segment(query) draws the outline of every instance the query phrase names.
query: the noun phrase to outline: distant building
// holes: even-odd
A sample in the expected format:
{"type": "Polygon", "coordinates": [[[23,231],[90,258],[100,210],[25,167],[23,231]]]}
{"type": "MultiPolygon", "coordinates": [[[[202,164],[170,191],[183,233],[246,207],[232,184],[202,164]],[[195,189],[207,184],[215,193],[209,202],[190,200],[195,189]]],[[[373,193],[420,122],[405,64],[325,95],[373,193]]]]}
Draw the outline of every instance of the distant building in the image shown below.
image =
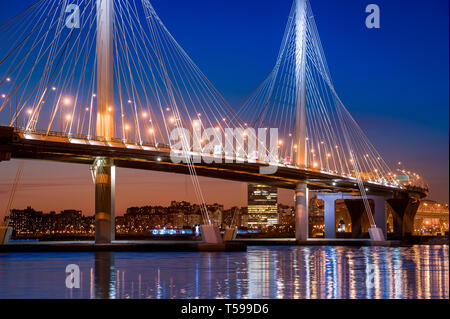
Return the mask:
{"type": "Polygon", "coordinates": [[[237,207],[233,207],[227,210],[224,210],[222,217],[222,222],[224,227],[229,227],[248,228],[248,215],[247,211],[248,211],[246,207],[241,208],[237,207]]]}
{"type": "Polygon", "coordinates": [[[278,224],[278,197],[277,188],[263,185],[255,184],[248,184],[248,227],[262,228],[278,224]]]}
{"type": "Polygon", "coordinates": [[[37,211],[30,207],[27,207],[25,210],[12,209],[9,218],[9,224],[13,229],[13,234],[22,233],[34,233],[41,230],[43,227],[43,211],[37,211]]]}
{"type": "MultiPolygon", "coordinates": [[[[203,224],[204,222],[200,206],[196,204],[192,204],[184,201],[180,202],[172,201],[169,207],[154,206],[136,207],[128,208],[123,218],[116,218],[116,228],[119,233],[127,233],[146,232],[153,229],[160,229],[165,228],[176,229],[191,228],[197,225],[203,224]]],[[[222,226],[223,212],[223,205],[214,204],[212,205],[206,205],[211,222],[218,226],[222,226]]]]}
{"type": "Polygon", "coordinates": [[[449,208],[448,204],[441,204],[434,201],[428,200],[423,200],[420,205],[414,220],[414,231],[415,235],[433,235],[442,234],[449,231],[449,208]]]}
{"type": "Polygon", "coordinates": [[[278,231],[284,233],[288,233],[294,231],[295,233],[295,212],[294,207],[279,204],[278,207],[279,218],[278,223],[278,231]]]}
{"type": "Polygon", "coordinates": [[[312,197],[309,202],[309,236],[314,238],[315,237],[323,237],[324,233],[324,205],[323,200],[320,200],[316,197],[312,197]]]}
{"type": "Polygon", "coordinates": [[[41,211],[37,211],[30,207],[28,207],[24,210],[12,209],[9,218],[9,224],[13,229],[13,235],[20,235],[39,234],[43,235],[48,234],[76,234],[93,233],[93,227],[94,219],[89,217],[83,217],[81,211],[77,210],[65,210],[58,214],[55,212],[50,212],[49,214],[45,214],[41,211]]]}

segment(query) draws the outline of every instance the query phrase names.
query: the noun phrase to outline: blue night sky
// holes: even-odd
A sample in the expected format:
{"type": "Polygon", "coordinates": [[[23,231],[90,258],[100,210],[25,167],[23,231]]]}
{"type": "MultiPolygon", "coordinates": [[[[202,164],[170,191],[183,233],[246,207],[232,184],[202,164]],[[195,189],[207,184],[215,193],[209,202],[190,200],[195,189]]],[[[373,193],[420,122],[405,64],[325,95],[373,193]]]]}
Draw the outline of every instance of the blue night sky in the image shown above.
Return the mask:
{"type": "MultiPolygon", "coordinates": [[[[449,7],[448,0],[409,1],[399,0],[310,0],[335,86],[342,100],[369,138],[391,167],[395,167],[396,162],[402,161],[406,167],[421,174],[430,183],[432,199],[448,202],[449,130],[449,7]],[[381,29],[366,29],[365,24],[365,7],[371,3],[378,4],[381,10],[381,29]]],[[[209,79],[234,106],[260,83],[271,70],[275,62],[292,2],[288,0],[193,0],[153,0],[152,4],[169,30],[209,79]]],[[[240,183],[218,182],[216,188],[204,187],[212,191],[205,191],[208,202],[218,201],[229,206],[233,204],[246,205],[245,193],[240,183]],[[221,192],[220,187],[228,189],[229,198],[217,196],[212,192],[221,192]]],[[[17,165],[13,162],[0,166],[0,199],[6,198],[17,165]]],[[[79,178],[75,171],[82,172],[84,182],[78,179],[77,186],[85,188],[90,181],[87,167],[75,168],[65,174],[67,165],[58,164],[58,174],[66,176],[68,181],[79,178]]],[[[1,23],[34,1],[19,0],[2,4],[0,19],[1,23]]],[[[185,190],[185,177],[162,178],[161,174],[146,172],[144,178],[170,182],[182,181],[182,194],[189,194],[185,190]]],[[[21,207],[34,203],[22,201],[21,197],[35,198],[32,192],[39,192],[41,188],[31,188],[18,197],[16,203],[21,207]]],[[[23,180],[33,183],[40,181],[39,177],[26,169],[23,180]]],[[[133,205],[135,197],[119,200],[119,209],[133,205]]],[[[144,176],[133,172],[123,172],[123,178],[131,180],[131,176],[144,176]]],[[[44,210],[54,208],[37,201],[35,205],[44,210]]],[[[80,203],[76,208],[91,209],[93,204],[80,203]]],[[[158,196],[148,196],[146,203],[157,201],[158,196]]],[[[49,164],[28,164],[42,167],[42,172],[49,164]]],[[[202,179],[204,184],[213,184],[211,180],[202,179]]],[[[283,196],[291,200],[291,193],[283,196]]],[[[73,208],[57,206],[53,209],[73,208]]],[[[150,186],[150,182],[142,181],[150,186]]]]}

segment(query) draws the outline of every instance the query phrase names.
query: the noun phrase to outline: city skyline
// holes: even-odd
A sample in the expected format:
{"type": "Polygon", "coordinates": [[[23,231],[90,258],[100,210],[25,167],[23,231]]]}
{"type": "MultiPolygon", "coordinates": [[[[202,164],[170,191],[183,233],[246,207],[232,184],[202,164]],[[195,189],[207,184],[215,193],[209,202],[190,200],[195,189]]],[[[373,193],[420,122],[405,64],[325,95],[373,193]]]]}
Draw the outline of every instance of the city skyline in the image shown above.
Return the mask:
{"type": "MultiPolygon", "coordinates": [[[[167,206],[152,205],[128,207],[123,214],[115,216],[115,226],[117,234],[125,235],[129,234],[170,235],[180,234],[185,235],[194,235],[183,231],[189,229],[193,230],[202,223],[202,218],[200,205],[184,202],[173,201],[167,206]],[[167,228],[175,231],[170,233],[164,232],[167,228]],[[162,230],[155,234],[153,230],[162,230]]],[[[249,206],[226,209],[220,203],[208,204],[206,206],[212,223],[221,228],[236,227],[248,235],[256,229],[258,233],[274,233],[274,228],[278,236],[285,237],[290,237],[295,226],[294,207],[277,204],[274,210],[270,211],[270,215],[274,220],[268,223],[266,219],[267,208],[260,205],[252,206],[256,203],[261,203],[262,198],[259,193],[264,192],[268,199],[276,195],[273,189],[259,185],[249,188],[249,206]],[[258,208],[260,216],[256,217],[258,208]]],[[[58,212],[54,211],[44,212],[28,207],[24,209],[12,209],[8,217],[9,226],[13,228],[13,236],[23,236],[30,238],[44,236],[63,235],[67,236],[76,235],[94,236],[95,230],[95,221],[94,216],[85,215],[81,210],[69,209],[58,212]]],[[[448,206],[425,199],[420,205],[414,220],[414,234],[419,235],[434,235],[448,232],[448,206]]],[[[309,218],[312,220],[309,229],[311,237],[320,237],[324,235],[324,202],[315,197],[310,200],[309,218]]],[[[334,223],[337,232],[342,234],[352,232],[352,222],[345,201],[336,202],[336,218],[334,223]]],[[[394,223],[393,212],[389,210],[388,227],[389,234],[394,232],[394,223]]],[[[268,204],[272,205],[272,199],[269,199],[268,204]]]]}

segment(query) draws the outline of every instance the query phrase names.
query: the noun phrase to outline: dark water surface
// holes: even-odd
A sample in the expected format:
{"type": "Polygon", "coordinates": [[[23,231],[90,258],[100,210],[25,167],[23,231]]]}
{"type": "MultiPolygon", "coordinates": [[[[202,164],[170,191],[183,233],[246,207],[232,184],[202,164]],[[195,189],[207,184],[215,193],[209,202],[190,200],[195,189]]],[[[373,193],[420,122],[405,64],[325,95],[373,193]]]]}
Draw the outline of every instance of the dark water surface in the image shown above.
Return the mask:
{"type": "Polygon", "coordinates": [[[248,252],[228,253],[43,253],[0,253],[0,298],[191,298],[382,298],[449,298],[449,246],[418,246],[402,248],[370,247],[357,248],[349,247],[293,247],[249,247],[248,252]],[[66,267],[70,264],[78,265],[80,272],[80,288],[66,288],[66,267]]]}

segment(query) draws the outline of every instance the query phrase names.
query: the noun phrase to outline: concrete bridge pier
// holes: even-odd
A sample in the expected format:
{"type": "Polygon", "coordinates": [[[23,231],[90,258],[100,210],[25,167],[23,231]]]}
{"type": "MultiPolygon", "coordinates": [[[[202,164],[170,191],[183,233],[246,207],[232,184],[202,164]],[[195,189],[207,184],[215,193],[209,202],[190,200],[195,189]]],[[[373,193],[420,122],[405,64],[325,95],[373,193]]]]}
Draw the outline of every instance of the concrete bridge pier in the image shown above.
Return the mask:
{"type": "MultiPolygon", "coordinates": [[[[336,200],[343,199],[348,210],[352,223],[352,233],[355,238],[360,237],[363,231],[367,231],[370,226],[363,201],[360,197],[349,194],[337,193],[317,193],[317,198],[324,201],[324,210],[325,238],[328,239],[336,239],[336,200]]],[[[371,207],[375,215],[374,217],[378,228],[381,228],[386,239],[387,231],[386,197],[380,196],[369,196],[368,199],[372,202],[371,207]]]]}
{"type": "Polygon", "coordinates": [[[414,231],[414,219],[420,204],[420,200],[415,198],[394,198],[387,201],[389,205],[392,209],[393,214],[394,238],[401,238],[408,237],[412,235],[414,231]]]}
{"type": "Polygon", "coordinates": [[[108,244],[115,240],[115,167],[112,159],[100,157],[95,160],[92,170],[95,186],[95,240],[96,244],[108,244]]]}
{"type": "Polygon", "coordinates": [[[323,200],[324,204],[324,224],[325,228],[324,233],[324,239],[336,239],[336,211],[335,207],[336,207],[335,203],[338,199],[342,198],[342,194],[338,193],[321,193],[317,194],[317,199],[323,200]]]}
{"type": "MultiPolygon", "coordinates": [[[[365,207],[363,199],[345,199],[344,202],[347,208],[350,215],[352,226],[352,238],[361,238],[363,233],[368,233],[370,226],[369,220],[367,216],[365,207]]],[[[372,203],[370,203],[372,211],[373,213],[374,208],[372,203]]]]}
{"type": "Polygon", "coordinates": [[[387,239],[387,213],[386,204],[387,198],[383,196],[374,196],[370,197],[374,202],[374,217],[377,228],[380,228],[383,235],[384,235],[384,239],[387,239]]]}
{"type": "Polygon", "coordinates": [[[309,236],[309,226],[308,197],[308,190],[306,182],[302,182],[297,184],[296,191],[295,219],[296,241],[306,241],[309,236]]]}

